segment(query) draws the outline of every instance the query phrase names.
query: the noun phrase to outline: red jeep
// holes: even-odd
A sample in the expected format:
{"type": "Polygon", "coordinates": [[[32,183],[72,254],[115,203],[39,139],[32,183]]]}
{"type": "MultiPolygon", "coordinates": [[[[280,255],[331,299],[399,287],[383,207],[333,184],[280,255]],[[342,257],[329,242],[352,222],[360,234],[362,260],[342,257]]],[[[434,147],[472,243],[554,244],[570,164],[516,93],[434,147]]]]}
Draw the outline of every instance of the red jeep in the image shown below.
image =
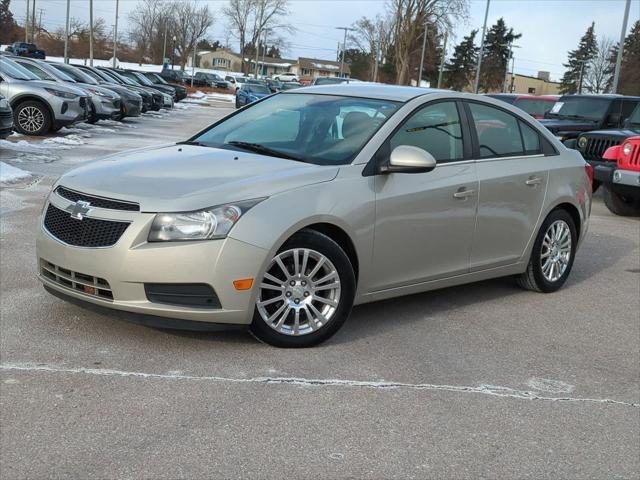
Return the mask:
{"type": "Polygon", "coordinates": [[[621,145],[613,146],[607,149],[603,156],[604,160],[615,160],[616,164],[608,167],[608,172],[602,185],[604,189],[603,196],[606,205],[612,213],[624,216],[640,216],[640,136],[627,138],[621,145]]]}

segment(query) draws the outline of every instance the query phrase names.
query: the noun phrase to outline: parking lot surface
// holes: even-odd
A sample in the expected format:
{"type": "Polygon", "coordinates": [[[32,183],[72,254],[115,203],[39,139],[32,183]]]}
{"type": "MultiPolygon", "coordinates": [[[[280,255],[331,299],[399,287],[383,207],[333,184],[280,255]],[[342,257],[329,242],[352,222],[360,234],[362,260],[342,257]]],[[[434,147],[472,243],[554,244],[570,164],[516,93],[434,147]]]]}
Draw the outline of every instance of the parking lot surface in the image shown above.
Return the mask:
{"type": "Polygon", "coordinates": [[[184,139],[231,110],[227,107],[190,107],[167,114],[156,114],[119,124],[63,131],[55,142],[31,138],[20,152],[0,149],[0,159],[37,174],[39,179],[3,187],[0,196],[0,382],[1,448],[0,469],[3,478],[196,478],[213,477],[280,478],[453,478],[476,477],[527,478],[637,478],[640,474],[640,221],[611,215],[596,197],[589,231],[564,290],[548,295],[522,291],[509,279],[500,279],[360,306],[337,335],[317,349],[283,350],[260,344],[242,330],[208,333],[166,331],[139,326],[63,302],[46,293],[36,279],[34,233],[43,201],[54,178],[80,162],[123,149],[184,139]]]}

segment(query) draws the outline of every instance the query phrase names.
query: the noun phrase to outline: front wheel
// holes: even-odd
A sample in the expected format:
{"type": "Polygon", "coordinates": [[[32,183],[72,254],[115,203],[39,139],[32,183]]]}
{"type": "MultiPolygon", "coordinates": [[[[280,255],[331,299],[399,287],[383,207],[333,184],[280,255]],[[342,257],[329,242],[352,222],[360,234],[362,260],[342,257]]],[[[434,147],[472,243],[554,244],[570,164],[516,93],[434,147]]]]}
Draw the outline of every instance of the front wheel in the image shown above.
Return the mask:
{"type": "Polygon", "coordinates": [[[569,275],[573,264],[577,243],[577,230],[573,219],[566,210],[555,210],[547,217],[541,227],[533,247],[529,263],[525,272],[517,277],[517,282],[522,288],[545,293],[554,292],[563,286],[569,275]]]}
{"type": "Polygon", "coordinates": [[[604,202],[608,209],[613,213],[620,216],[640,216],[640,197],[624,196],[610,190],[610,188],[604,187],[603,196],[604,202]]]}
{"type": "Polygon", "coordinates": [[[52,126],[52,120],[48,109],[42,102],[36,101],[26,101],[16,106],[14,110],[14,125],[16,130],[20,133],[27,135],[43,135],[49,132],[52,126]]]}
{"type": "Polygon", "coordinates": [[[353,268],[348,257],[339,245],[330,238],[314,230],[302,230],[290,238],[272,259],[259,285],[251,331],[259,339],[274,346],[294,348],[314,346],[324,341],[337,332],[349,315],[353,304],[355,292],[355,277],[353,268]]]}

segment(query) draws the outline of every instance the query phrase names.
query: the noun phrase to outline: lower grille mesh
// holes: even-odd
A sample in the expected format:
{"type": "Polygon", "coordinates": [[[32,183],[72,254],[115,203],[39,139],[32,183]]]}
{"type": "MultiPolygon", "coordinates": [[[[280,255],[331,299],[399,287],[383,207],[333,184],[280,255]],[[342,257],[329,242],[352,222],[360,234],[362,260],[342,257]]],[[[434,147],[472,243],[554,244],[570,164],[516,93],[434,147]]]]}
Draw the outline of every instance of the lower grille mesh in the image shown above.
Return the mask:
{"type": "Polygon", "coordinates": [[[89,296],[97,297],[109,300],[113,300],[113,296],[111,288],[108,282],[104,279],[72,271],[53,264],[41,258],[40,263],[40,272],[42,276],[62,286],[72,289],[89,296]]]}
{"type": "Polygon", "coordinates": [[[95,248],[112,246],[118,241],[129,225],[130,223],[89,218],[86,217],[82,220],[73,219],[68,212],[57,208],[50,203],[45,214],[44,226],[48,232],[56,238],[69,245],[83,247],[90,247],[95,248]]]}

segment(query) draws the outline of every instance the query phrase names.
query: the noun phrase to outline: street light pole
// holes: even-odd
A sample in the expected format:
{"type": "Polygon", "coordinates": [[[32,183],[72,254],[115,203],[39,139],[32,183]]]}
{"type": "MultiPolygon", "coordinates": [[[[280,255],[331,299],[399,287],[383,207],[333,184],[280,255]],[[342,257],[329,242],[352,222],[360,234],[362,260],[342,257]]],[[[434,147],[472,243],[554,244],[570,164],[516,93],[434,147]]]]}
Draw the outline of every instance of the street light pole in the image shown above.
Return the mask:
{"type": "Polygon", "coordinates": [[[117,40],[118,22],[118,18],[119,0],[116,0],[116,7],[115,20],[114,33],[113,54],[113,68],[116,68],[117,45],[117,40]]]}
{"type": "Polygon", "coordinates": [[[422,48],[420,64],[418,78],[418,85],[416,86],[420,87],[422,82],[422,75],[424,63],[424,58],[426,49],[427,39],[428,28],[427,25],[427,18],[425,15],[424,30],[423,41],[422,48]]]}
{"type": "Polygon", "coordinates": [[[487,21],[489,10],[490,4],[490,0],[487,0],[485,13],[483,27],[482,35],[481,44],[476,72],[475,84],[474,89],[474,93],[478,93],[479,89],[481,67],[482,59],[484,52],[484,43],[486,32],[487,21]]]}
{"type": "Polygon", "coordinates": [[[440,89],[441,87],[445,62],[447,45],[448,33],[446,30],[444,36],[444,41],[442,53],[441,63],[440,63],[438,79],[437,88],[440,89]]]}
{"type": "Polygon", "coordinates": [[[167,35],[168,25],[169,24],[165,25],[164,37],[163,46],[163,59],[162,57],[163,69],[164,67],[166,56],[166,47],[167,35]]]}
{"type": "Polygon", "coordinates": [[[64,48],[64,63],[68,64],[69,63],[68,52],[69,32],[70,12],[70,0],[67,0],[66,9],[65,35],[64,48]]]}
{"type": "Polygon", "coordinates": [[[631,0],[627,0],[626,2],[624,14],[617,55],[612,88],[612,93],[617,93],[623,52],[625,36],[627,27],[630,7],[631,0]]]}
{"type": "Polygon", "coordinates": [[[93,16],[93,0],[89,0],[89,11],[90,33],[89,43],[90,57],[90,66],[93,66],[94,52],[94,47],[93,16]]]}
{"type": "Polygon", "coordinates": [[[29,38],[30,8],[30,0],[26,0],[26,10],[25,31],[25,43],[29,42],[29,38]]]}

